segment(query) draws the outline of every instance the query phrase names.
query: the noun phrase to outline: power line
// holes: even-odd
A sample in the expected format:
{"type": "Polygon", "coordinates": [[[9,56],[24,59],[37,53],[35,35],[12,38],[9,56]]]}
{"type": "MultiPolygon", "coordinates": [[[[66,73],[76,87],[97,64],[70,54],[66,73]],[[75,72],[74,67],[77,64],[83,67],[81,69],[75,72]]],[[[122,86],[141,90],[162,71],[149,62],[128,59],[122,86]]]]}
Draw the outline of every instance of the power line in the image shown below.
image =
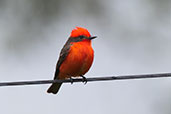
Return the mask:
{"type": "MultiPolygon", "coordinates": [[[[154,78],[158,78],[171,77],[171,73],[161,73],[159,74],[149,74],[133,75],[127,75],[117,76],[113,76],[97,77],[87,78],[87,82],[102,81],[118,80],[124,80],[139,79],[154,78]]],[[[83,79],[82,78],[78,78],[76,79],[71,79],[73,80],[68,79],[64,80],[45,80],[29,81],[25,81],[9,82],[2,82],[1,81],[0,86],[14,86],[29,85],[47,84],[54,83],[66,83],[79,82],[83,82],[83,79]]]]}

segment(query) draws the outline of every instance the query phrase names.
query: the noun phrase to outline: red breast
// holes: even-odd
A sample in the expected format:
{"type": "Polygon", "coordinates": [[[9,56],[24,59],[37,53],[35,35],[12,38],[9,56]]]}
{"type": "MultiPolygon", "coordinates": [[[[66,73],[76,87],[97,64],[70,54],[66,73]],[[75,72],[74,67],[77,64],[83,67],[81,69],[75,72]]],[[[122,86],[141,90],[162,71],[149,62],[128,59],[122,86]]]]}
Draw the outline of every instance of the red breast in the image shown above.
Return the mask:
{"type": "Polygon", "coordinates": [[[73,44],[70,48],[70,50],[68,56],[67,56],[65,61],[64,61],[60,67],[59,79],[68,78],[76,76],[80,76],[85,74],[88,71],[92,64],[94,56],[94,52],[89,42],[85,41],[87,42],[83,42],[73,43],[73,44]]]}

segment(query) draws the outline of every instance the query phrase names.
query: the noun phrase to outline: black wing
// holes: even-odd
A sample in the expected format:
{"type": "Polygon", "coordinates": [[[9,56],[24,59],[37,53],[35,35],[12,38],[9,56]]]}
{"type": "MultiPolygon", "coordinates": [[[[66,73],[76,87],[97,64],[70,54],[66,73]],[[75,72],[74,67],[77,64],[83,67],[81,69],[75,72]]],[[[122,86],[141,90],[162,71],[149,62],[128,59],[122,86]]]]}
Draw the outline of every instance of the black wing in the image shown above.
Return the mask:
{"type": "Polygon", "coordinates": [[[60,55],[56,66],[56,70],[54,79],[57,79],[59,72],[60,72],[59,69],[61,65],[66,58],[69,52],[70,47],[72,44],[71,45],[72,39],[73,38],[69,38],[67,42],[65,44],[60,53],[60,55]]]}

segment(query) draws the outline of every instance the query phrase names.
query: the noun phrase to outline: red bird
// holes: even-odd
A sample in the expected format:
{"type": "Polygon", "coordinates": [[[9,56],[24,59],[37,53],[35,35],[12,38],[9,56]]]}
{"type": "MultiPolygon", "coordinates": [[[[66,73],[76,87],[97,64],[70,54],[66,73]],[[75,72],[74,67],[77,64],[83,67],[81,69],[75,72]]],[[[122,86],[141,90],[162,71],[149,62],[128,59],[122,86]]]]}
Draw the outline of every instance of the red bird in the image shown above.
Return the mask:
{"type": "MultiPolygon", "coordinates": [[[[79,27],[76,27],[76,28],[72,30],[71,34],[61,51],[60,54],[59,59],[57,63],[56,70],[55,74],[54,79],[68,79],[68,78],[72,79],[72,77],[83,77],[84,81],[85,80],[87,79],[83,76],[89,70],[92,64],[94,56],[94,52],[91,45],[91,40],[97,37],[95,36],[91,36],[87,29],[79,27]]],[[[62,84],[63,83],[53,83],[47,91],[49,93],[51,93],[56,94],[59,90],[62,84]]]]}

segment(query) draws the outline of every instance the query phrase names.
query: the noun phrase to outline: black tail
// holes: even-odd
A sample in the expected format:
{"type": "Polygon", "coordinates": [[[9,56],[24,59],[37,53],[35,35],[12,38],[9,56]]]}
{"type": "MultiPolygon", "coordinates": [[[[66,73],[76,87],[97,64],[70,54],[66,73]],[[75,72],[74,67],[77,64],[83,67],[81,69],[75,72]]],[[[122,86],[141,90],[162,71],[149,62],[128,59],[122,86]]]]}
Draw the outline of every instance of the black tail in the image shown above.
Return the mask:
{"type": "Polygon", "coordinates": [[[62,84],[63,83],[53,83],[49,88],[47,91],[49,93],[51,93],[56,94],[59,90],[62,84]]]}

